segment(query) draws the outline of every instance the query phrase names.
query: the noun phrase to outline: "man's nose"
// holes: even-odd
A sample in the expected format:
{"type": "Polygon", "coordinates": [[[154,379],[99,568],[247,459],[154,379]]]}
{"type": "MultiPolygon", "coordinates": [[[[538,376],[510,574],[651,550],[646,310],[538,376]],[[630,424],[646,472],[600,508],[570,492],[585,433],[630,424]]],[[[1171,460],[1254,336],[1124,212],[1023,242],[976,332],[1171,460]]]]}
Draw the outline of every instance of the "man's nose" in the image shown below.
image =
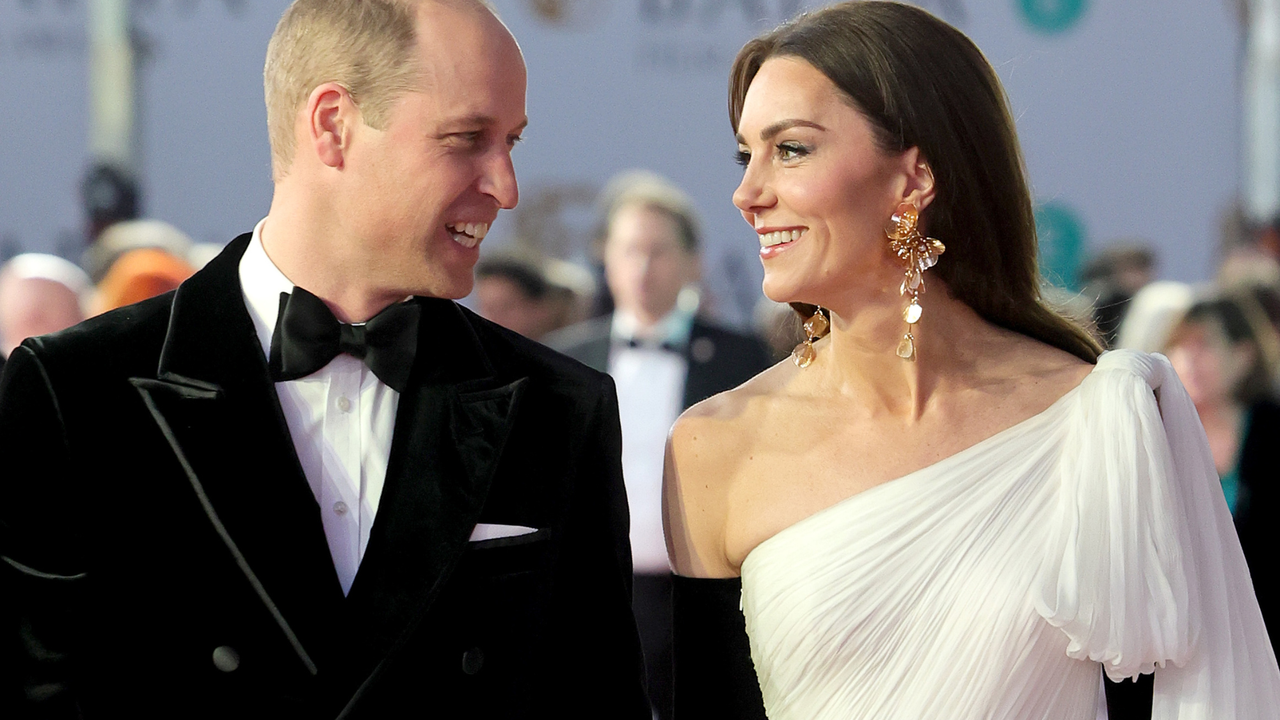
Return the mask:
{"type": "Polygon", "coordinates": [[[495,198],[500,208],[509,210],[515,208],[518,203],[519,195],[518,186],[513,164],[509,153],[505,152],[495,153],[488,161],[480,181],[480,191],[495,198]]]}

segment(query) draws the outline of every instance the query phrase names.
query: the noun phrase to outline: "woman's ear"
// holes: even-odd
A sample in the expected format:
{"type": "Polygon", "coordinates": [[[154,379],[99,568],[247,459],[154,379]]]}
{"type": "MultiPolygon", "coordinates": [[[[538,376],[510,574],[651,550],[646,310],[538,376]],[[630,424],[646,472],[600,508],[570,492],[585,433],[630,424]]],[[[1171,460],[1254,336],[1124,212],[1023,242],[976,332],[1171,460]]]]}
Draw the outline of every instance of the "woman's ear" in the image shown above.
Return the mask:
{"type": "Polygon", "coordinates": [[[922,211],[931,204],[935,196],[935,179],[931,168],[927,160],[921,153],[918,147],[912,147],[902,154],[902,169],[906,178],[902,201],[912,203],[922,211]]]}

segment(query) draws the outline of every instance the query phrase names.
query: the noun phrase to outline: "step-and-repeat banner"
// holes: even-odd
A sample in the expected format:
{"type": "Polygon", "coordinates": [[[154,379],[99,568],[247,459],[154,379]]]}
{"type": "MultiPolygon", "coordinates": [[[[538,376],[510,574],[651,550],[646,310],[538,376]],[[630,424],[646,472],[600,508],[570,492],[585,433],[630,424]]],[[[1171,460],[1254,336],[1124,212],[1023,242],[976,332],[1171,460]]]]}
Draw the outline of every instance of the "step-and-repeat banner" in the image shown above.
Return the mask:
{"type": "MultiPolygon", "coordinates": [[[[1068,282],[1083,256],[1118,239],[1144,238],[1158,250],[1161,275],[1182,280],[1206,279],[1213,270],[1221,221],[1237,191],[1240,31],[1233,1],[1149,0],[1122,3],[1093,0],[917,0],[970,35],[992,61],[1009,91],[1036,197],[1046,265],[1068,282]]],[[[748,39],[806,8],[824,4],[813,0],[494,0],[525,51],[530,76],[528,140],[515,151],[522,206],[499,220],[487,244],[496,248],[520,237],[565,257],[585,259],[596,190],[617,171],[644,167],[668,176],[689,192],[700,206],[707,237],[706,282],[714,309],[730,322],[742,322],[760,294],[756,239],[729,201],[740,175],[726,113],[727,72],[737,49],[748,39]]],[[[250,227],[268,208],[271,190],[260,71],[267,41],[288,0],[135,0],[133,5],[140,56],[139,171],[145,214],[172,222],[200,241],[223,242],[250,227]]],[[[76,258],[84,241],[79,182],[88,164],[86,0],[0,0],[0,84],[7,94],[0,110],[0,255],[45,250],[76,258]]]]}

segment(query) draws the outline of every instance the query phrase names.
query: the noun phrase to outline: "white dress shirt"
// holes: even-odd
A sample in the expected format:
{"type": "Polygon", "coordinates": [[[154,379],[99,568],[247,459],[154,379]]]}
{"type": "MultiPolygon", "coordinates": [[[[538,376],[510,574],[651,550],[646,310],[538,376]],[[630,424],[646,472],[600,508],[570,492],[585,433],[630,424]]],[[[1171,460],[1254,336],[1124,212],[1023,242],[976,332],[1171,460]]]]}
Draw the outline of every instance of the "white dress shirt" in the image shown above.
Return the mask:
{"type": "MultiPolygon", "coordinates": [[[[400,394],[382,383],[359,359],[341,353],[321,370],[300,379],[274,384],[298,458],[320,508],[325,534],[344,594],[350,590],[366,548],[385,479],[400,394]]],[[[261,242],[265,219],[254,228],[253,237],[240,262],[239,273],[244,298],[265,355],[269,357],[282,292],[292,292],[294,285],[269,259],[261,242]]]]}
{"type": "Polygon", "coordinates": [[[631,517],[630,537],[635,572],[649,574],[664,573],[670,571],[663,531],[661,513],[662,480],[666,440],[671,427],[683,408],[683,398],[688,366],[680,350],[688,343],[693,317],[677,309],[643,334],[636,319],[623,311],[615,312],[611,331],[613,344],[609,356],[609,372],[616,384],[623,439],[622,464],[631,517]],[[631,348],[633,340],[639,344],[631,348]]]}

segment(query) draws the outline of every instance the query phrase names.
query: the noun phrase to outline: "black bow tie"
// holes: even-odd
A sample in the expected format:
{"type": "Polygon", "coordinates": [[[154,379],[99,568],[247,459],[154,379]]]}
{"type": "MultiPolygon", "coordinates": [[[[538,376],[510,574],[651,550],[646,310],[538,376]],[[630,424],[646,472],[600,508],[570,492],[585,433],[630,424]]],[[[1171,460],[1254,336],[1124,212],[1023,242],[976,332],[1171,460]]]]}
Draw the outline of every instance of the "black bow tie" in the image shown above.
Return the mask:
{"type": "Polygon", "coordinates": [[[323,368],[338,354],[345,353],[362,360],[381,382],[398,392],[405,392],[416,351],[420,309],[416,302],[397,303],[386,308],[365,323],[353,324],[340,323],[321,299],[301,288],[295,288],[292,293],[281,293],[278,317],[270,348],[269,369],[274,382],[293,380],[307,376],[323,368]]]}
{"type": "Polygon", "coordinates": [[[682,348],[678,345],[669,341],[657,342],[640,340],[633,337],[623,341],[629,348],[636,349],[655,349],[678,354],[682,354],[682,348]]]}

